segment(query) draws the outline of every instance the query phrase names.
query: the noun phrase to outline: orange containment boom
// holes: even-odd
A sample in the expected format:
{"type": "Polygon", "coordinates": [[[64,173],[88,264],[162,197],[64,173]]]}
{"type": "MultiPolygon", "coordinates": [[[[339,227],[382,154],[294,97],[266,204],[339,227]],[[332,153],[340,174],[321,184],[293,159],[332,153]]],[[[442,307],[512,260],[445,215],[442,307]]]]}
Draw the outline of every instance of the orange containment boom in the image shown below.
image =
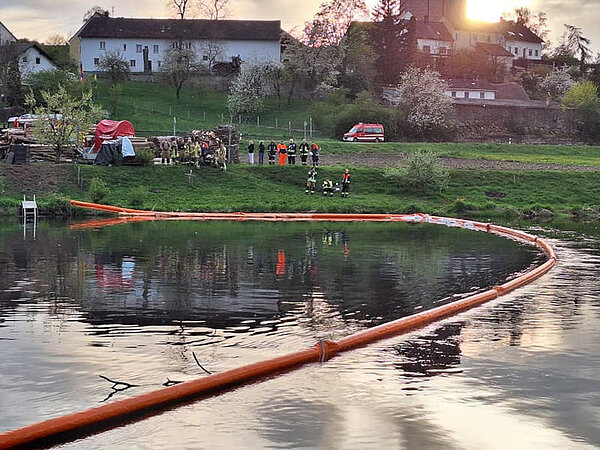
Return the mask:
{"type": "Polygon", "coordinates": [[[436,308],[362,331],[336,341],[321,341],[309,349],[227,371],[141,395],[113,402],[99,407],[49,420],[0,434],[0,449],[16,447],[46,446],[75,439],[146,417],[173,406],[218,393],[246,383],[257,381],[311,363],[327,361],[338,353],[350,350],[427,326],[432,323],[455,315],[500,297],[532,282],[550,271],[557,263],[557,255],[549,244],[533,235],[512,229],[479,222],[417,214],[410,215],[376,214],[244,213],[189,213],[141,211],[111,206],[72,201],[73,206],[117,213],[120,218],[74,225],[73,229],[113,225],[130,221],[153,220],[213,220],[300,221],[353,221],[430,223],[492,233],[502,236],[527,242],[540,248],[548,257],[547,262],[533,270],[500,286],[436,308]]]}

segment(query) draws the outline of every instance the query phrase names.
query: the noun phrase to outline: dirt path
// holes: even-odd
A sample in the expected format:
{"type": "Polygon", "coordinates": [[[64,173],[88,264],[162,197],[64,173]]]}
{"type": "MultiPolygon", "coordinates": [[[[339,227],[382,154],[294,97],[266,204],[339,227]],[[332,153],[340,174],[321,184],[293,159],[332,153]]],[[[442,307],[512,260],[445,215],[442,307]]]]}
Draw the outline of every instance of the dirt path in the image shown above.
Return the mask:
{"type": "MultiPolygon", "coordinates": [[[[518,170],[541,171],[551,170],[572,171],[600,171],[600,166],[584,166],[519,162],[509,161],[501,161],[478,159],[471,159],[453,158],[441,157],[444,167],[455,169],[470,170],[502,170],[511,171],[518,170]]],[[[320,164],[325,165],[333,165],[335,164],[353,166],[372,167],[395,167],[405,165],[406,155],[398,154],[372,153],[358,153],[356,154],[344,154],[322,155],[320,159],[320,164]]]]}

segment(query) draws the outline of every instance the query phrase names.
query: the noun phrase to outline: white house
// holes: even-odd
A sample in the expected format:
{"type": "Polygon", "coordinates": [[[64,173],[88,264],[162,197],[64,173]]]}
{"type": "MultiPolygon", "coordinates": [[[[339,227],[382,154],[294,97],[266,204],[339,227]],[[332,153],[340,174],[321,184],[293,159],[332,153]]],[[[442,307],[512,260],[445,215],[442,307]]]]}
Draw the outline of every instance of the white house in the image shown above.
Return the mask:
{"type": "Polygon", "coordinates": [[[496,90],[492,83],[482,80],[470,80],[452,79],[448,81],[448,90],[444,93],[449,97],[456,99],[488,100],[496,100],[496,90]]]}
{"type": "Polygon", "coordinates": [[[0,24],[0,45],[5,45],[9,44],[14,43],[18,40],[17,39],[12,33],[6,26],[5,27],[1,21],[0,24]]]}
{"type": "Polygon", "coordinates": [[[422,22],[418,20],[415,20],[415,35],[418,50],[426,54],[430,54],[435,57],[438,56],[445,56],[452,53],[454,46],[454,41],[451,34],[443,22],[431,22],[428,20],[422,22]]]}
{"type": "Polygon", "coordinates": [[[22,77],[45,70],[53,70],[57,68],[53,61],[39,45],[33,42],[25,42],[21,43],[13,43],[6,45],[0,46],[0,62],[6,62],[16,58],[19,62],[20,69],[22,77]]]}
{"type": "Polygon", "coordinates": [[[243,60],[253,59],[281,61],[281,48],[280,41],[281,25],[280,21],[199,20],[120,18],[114,18],[100,14],[94,14],[70,40],[71,57],[80,63],[84,71],[89,72],[100,71],[98,65],[103,56],[109,51],[118,52],[128,62],[132,73],[153,72],[160,70],[165,51],[173,46],[182,44],[196,50],[199,59],[213,62],[230,62],[238,56],[243,60]],[[212,55],[216,49],[218,54],[216,58],[212,55]]]}

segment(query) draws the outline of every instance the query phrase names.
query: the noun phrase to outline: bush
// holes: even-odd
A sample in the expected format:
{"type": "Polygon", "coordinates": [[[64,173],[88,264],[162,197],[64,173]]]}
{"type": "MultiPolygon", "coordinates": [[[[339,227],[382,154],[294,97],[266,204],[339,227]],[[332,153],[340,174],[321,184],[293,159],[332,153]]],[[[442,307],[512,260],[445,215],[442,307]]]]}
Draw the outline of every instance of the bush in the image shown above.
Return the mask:
{"type": "Polygon", "coordinates": [[[564,95],[562,101],[563,107],[571,109],[575,111],[577,118],[577,124],[579,131],[583,134],[592,138],[600,137],[600,100],[598,97],[598,88],[592,81],[583,81],[574,84],[564,95]]]}
{"type": "Polygon", "coordinates": [[[68,199],[59,195],[55,194],[50,194],[38,203],[40,203],[40,213],[48,215],[60,216],[71,215],[71,205],[68,199]]]}
{"type": "Polygon", "coordinates": [[[386,171],[385,175],[391,182],[396,183],[408,190],[423,194],[430,191],[437,190],[440,192],[447,188],[450,177],[449,172],[441,165],[437,154],[427,151],[419,150],[408,155],[407,160],[407,167],[398,169],[390,169],[386,171]]]}
{"type": "Polygon", "coordinates": [[[103,203],[107,199],[109,192],[108,186],[102,179],[98,177],[92,178],[88,192],[90,199],[95,203],[103,203]]]}
{"type": "Polygon", "coordinates": [[[146,187],[142,186],[138,186],[131,189],[128,194],[128,207],[136,209],[143,209],[144,204],[147,197],[148,197],[149,193],[146,187]]]}
{"type": "Polygon", "coordinates": [[[468,202],[462,199],[458,199],[453,202],[449,209],[452,213],[463,214],[469,211],[476,211],[480,209],[478,205],[468,202]]]}
{"type": "Polygon", "coordinates": [[[144,149],[136,151],[135,162],[139,163],[143,166],[149,166],[153,164],[154,159],[155,155],[153,150],[149,149],[144,149]]]}

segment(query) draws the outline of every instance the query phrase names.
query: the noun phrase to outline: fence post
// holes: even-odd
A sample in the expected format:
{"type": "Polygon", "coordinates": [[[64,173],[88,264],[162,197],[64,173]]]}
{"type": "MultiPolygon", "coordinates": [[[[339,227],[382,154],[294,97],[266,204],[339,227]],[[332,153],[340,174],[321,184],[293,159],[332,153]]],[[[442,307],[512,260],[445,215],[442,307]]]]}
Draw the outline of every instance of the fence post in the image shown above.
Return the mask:
{"type": "Polygon", "coordinates": [[[222,112],[221,114],[221,122],[225,121],[224,120],[224,116],[222,112]]]}
{"type": "Polygon", "coordinates": [[[309,119],[310,127],[310,137],[313,138],[313,122],[312,118],[309,119]]]}
{"type": "Polygon", "coordinates": [[[257,126],[260,126],[260,116],[257,116],[257,126]]]}
{"type": "Polygon", "coordinates": [[[177,121],[176,117],[173,117],[173,136],[176,136],[176,129],[177,121]]]}
{"type": "Polygon", "coordinates": [[[203,121],[206,122],[206,113],[204,110],[203,115],[203,121]]]}
{"type": "Polygon", "coordinates": [[[278,117],[276,117],[275,120],[275,129],[279,128],[278,127],[278,117]]]}
{"type": "Polygon", "coordinates": [[[172,115],[172,106],[169,106],[169,115],[172,115]]]}
{"type": "Polygon", "coordinates": [[[303,124],[304,132],[304,137],[306,140],[307,134],[307,123],[305,120],[303,124]]]}
{"type": "Polygon", "coordinates": [[[241,115],[239,115],[238,118],[238,123],[241,124],[241,115]]]}
{"type": "Polygon", "coordinates": [[[290,121],[288,122],[289,136],[293,135],[292,134],[292,122],[290,121]]]}

